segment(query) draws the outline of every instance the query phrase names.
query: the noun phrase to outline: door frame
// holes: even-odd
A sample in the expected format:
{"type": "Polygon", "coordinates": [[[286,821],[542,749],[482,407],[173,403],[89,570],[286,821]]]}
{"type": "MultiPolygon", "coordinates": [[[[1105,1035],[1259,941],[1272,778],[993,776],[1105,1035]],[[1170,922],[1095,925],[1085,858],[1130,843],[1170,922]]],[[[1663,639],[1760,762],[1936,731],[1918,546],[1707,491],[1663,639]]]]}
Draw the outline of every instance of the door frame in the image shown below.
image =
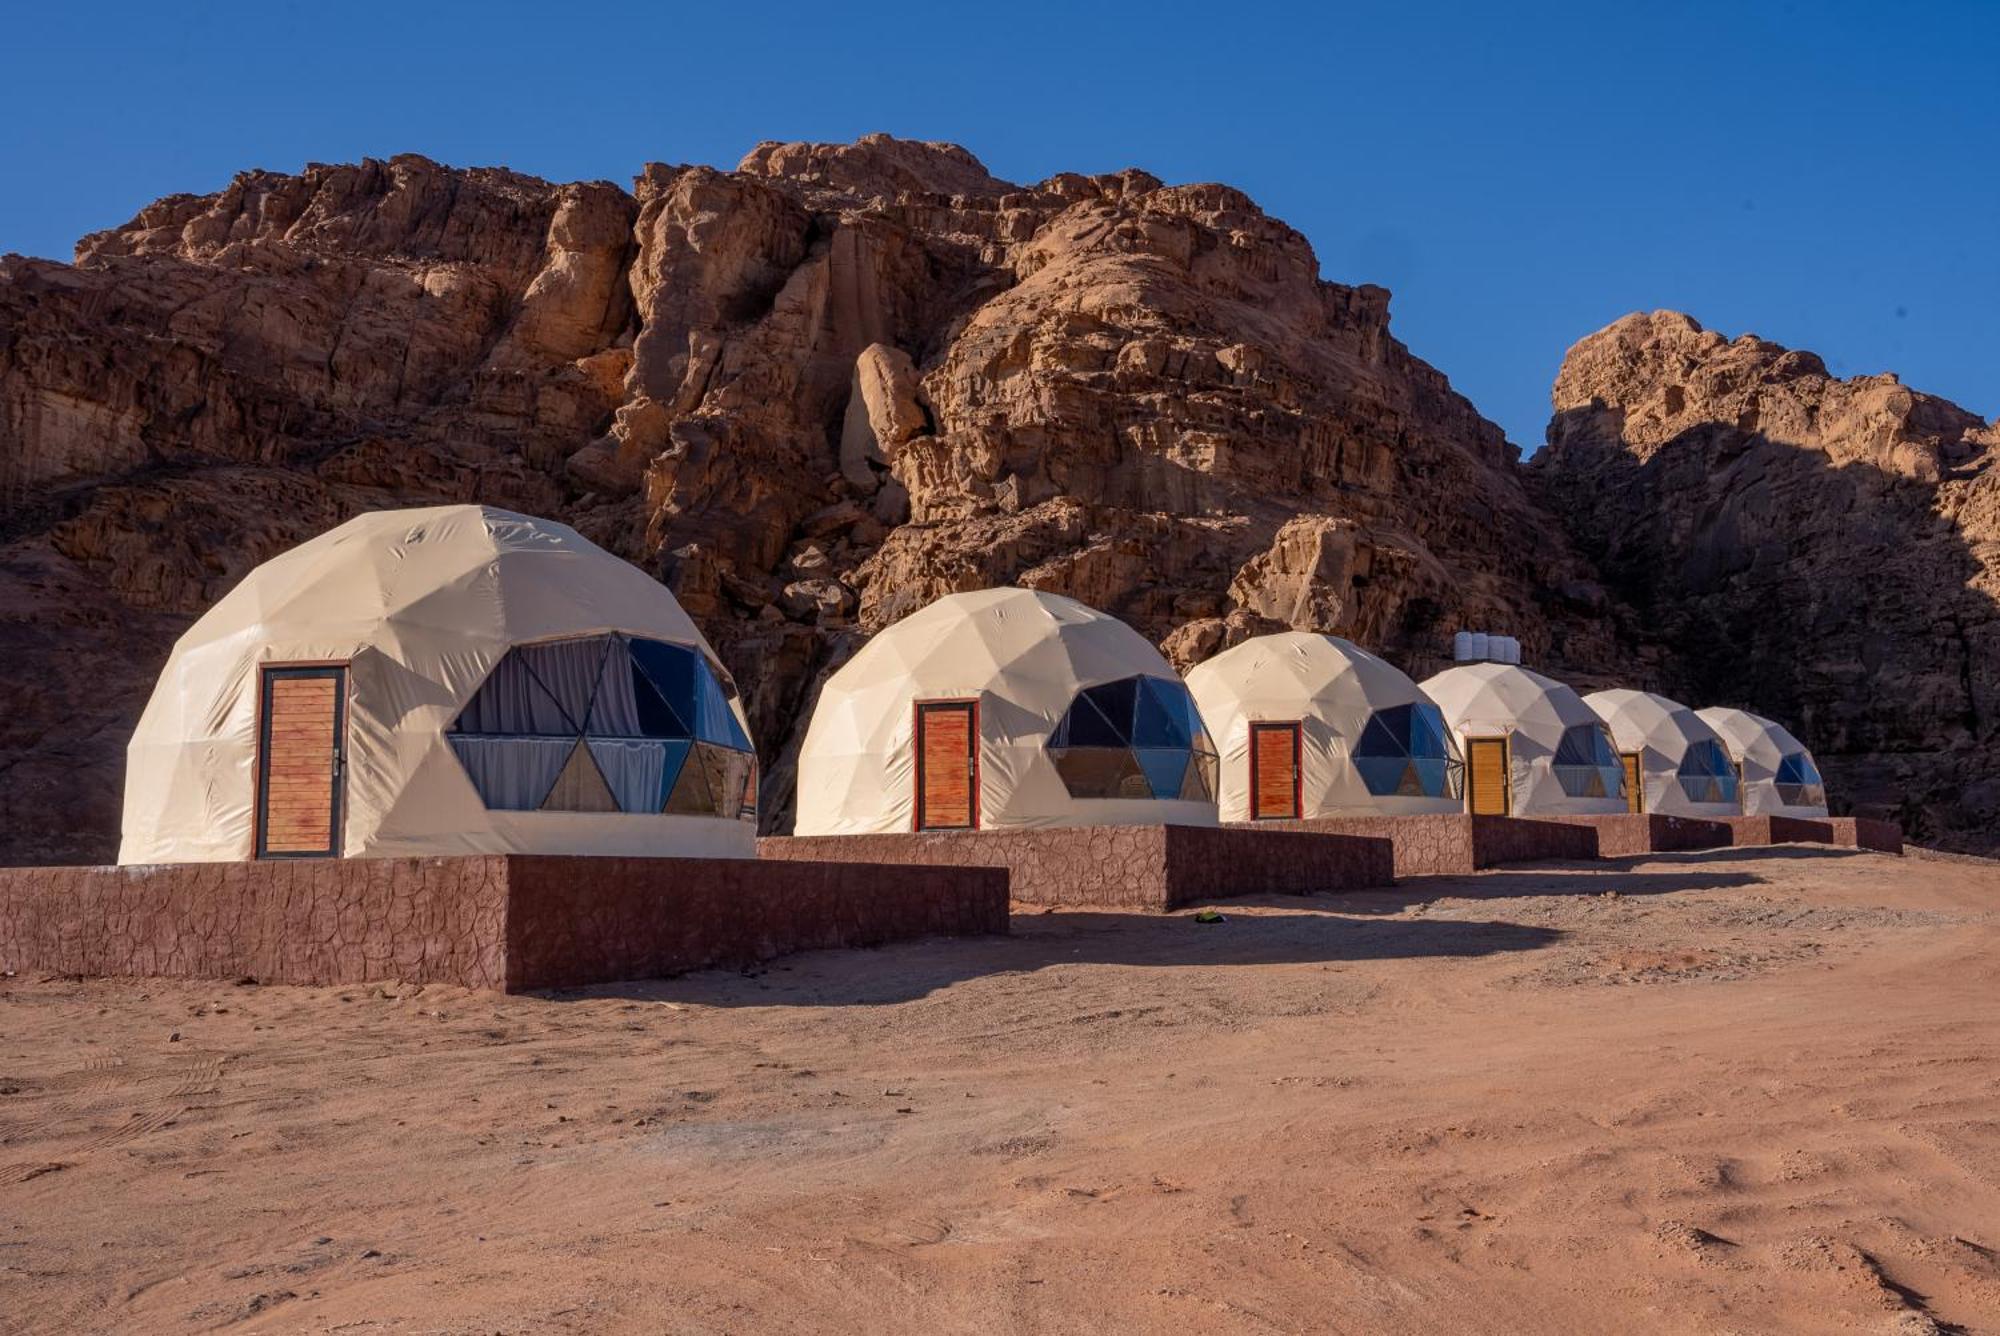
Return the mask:
{"type": "Polygon", "coordinates": [[[981,825],[982,791],[980,698],[975,696],[918,699],[912,703],[912,741],[914,757],[914,784],[911,828],[913,832],[979,830],[981,825]],[[924,712],[927,707],[960,706],[969,707],[969,797],[968,806],[969,824],[964,826],[925,826],[924,790],[925,766],[924,712]]]}
{"type": "Polygon", "coordinates": [[[253,769],[253,859],[278,860],[341,858],[344,833],[348,703],[351,686],[350,659],[299,661],[275,661],[258,664],[255,722],[257,745],[253,769]],[[281,676],[302,676],[335,675],[337,683],[333,729],[333,770],[330,801],[329,849],[325,852],[271,852],[266,849],[267,834],[266,781],[270,750],[270,682],[281,676]]]}
{"type": "Polygon", "coordinates": [[[1627,796],[1628,814],[1645,814],[1644,780],[1644,751],[1619,753],[1622,771],[1629,762],[1629,770],[1625,774],[1625,778],[1632,791],[1627,796]]]}
{"type": "Polygon", "coordinates": [[[1303,820],[1303,720],[1248,720],[1249,812],[1250,820],[1303,820]],[[1288,730],[1292,736],[1292,811],[1289,816],[1264,816],[1259,813],[1259,774],[1257,734],[1261,730],[1288,730]]]}
{"type": "Polygon", "coordinates": [[[1472,759],[1475,743],[1498,742],[1501,747],[1501,759],[1503,810],[1499,815],[1512,816],[1511,753],[1511,731],[1497,734],[1481,735],[1463,735],[1466,771],[1466,813],[1475,816],[1473,794],[1476,776],[1472,759]]]}

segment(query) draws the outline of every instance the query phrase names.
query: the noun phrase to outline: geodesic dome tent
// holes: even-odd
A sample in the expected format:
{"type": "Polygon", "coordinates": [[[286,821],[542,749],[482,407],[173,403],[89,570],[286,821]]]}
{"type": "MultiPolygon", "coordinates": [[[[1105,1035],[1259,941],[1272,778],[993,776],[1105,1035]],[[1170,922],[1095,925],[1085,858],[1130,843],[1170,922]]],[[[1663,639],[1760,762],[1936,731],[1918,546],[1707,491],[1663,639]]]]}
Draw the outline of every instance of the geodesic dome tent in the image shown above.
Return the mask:
{"type": "Polygon", "coordinates": [[[1589,694],[1582,699],[1606,724],[1625,767],[1628,784],[1637,776],[1637,788],[1628,792],[1628,803],[1636,794],[1638,811],[1692,817],[1734,816],[1739,813],[1737,776],[1732,758],[1715,731],[1690,708],[1657,694],[1625,689],[1612,689],[1589,694]]]}
{"type": "Polygon", "coordinates": [[[1005,588],[947,596],[878,633],[824,685],[799,757],[797,834],[805,835],[1104,824],[1215,824],[1213,748],[1185,686],[1156,648],[1124,623],[1073,600],[1039,591],[1005,588]]]}
{"type": "Polygon", "coordinates": [[[1482,662],[1456,665],[1418,684],[1437,705],[1454,733],[1467,765],[1467,809],[1475,813],[1520,815],[1607,814],[1627,811],[1622,766],[1604,724],[1571,687],[1516,665],[1482,662]]]}
{"type": "Polygon", "coordinates": [[[1829,815],[1824,781],[1808,748],[1781,724],[1740,709],[1713,707],[1695,712],[1720,737],[1740,770],[1742,814],[1818,818],[1829,815]]]}
{"type": "Polygon", "coordinates": [[[1350,815],[1453,813],[1463,808],[1463,765],[1440,711],[1403,671],[1349,642],[1326,635],[1290,632],[1252,638],[1191,669],[1185,678],[1220,757],[1219,815],[1223,821],[1350,815]]]}
{"type": "Polygon", "coordinates": [[[755,756],[733,686],[700,633],[664,586],[560,524],[475,505],[364,514],[257,567],[179,639],[129,744],[121,863],[509,852],[753,857],[755,756]]]}

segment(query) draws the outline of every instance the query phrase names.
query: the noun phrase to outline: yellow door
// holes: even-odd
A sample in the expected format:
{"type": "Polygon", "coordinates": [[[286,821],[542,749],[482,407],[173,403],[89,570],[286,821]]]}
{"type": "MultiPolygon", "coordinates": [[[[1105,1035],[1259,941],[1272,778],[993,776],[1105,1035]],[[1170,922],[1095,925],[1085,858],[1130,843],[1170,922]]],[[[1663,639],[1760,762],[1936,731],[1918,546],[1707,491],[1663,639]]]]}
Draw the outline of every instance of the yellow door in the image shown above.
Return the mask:
{"type": "Polygon", "coordinates": [[[1625,782],[1629,813],[1640,813],[1644,810],[1642,781],[1641,758],[1640,753],[1623,753],[1622,758],[1625,775],[1625,782]]]}
{"type": "Polygon", "coordinates": [[[1473,738],[1467,740],[1468,762],[1468,807],[1471,814],[1504,816],[1510,812],[1507,741],[1503,738],[1473,738]]]}

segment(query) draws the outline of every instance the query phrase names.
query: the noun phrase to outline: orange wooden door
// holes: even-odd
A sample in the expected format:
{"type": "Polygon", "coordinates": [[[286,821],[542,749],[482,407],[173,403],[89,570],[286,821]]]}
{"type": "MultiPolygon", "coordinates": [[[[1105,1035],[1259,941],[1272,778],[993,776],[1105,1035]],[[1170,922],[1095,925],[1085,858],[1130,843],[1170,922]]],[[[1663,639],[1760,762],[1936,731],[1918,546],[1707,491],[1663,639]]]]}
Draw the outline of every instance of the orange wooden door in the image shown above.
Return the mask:
{"type": "Polygon", "coordinates": [[[1300,775],[1301,723],[1295,722],[1255,722],[1250,725],[1250,771],[1251,815],[1253,820],[1296,819],[1302,816],[1300,775]]]}
{"type": "Polygon", "coordinates": [[[1507,745],[1505,738],[1467,738],[1468,774],[1468,808],[1473,815],[1508,815],[1510,810],[1507,745]]]}
{"type": "Polygon", "coordinates": [[[1641,757],[1638,753],[1622,753],[1628,804],[1628,811],[1635,814],[1643,812],[1643,797],[1641,757]]]}
{"type": "Polygon", "coordinates": [[[335,857],[339,854],[343,786],[345,710],[345,667],[266,668],[262,680],[257,830],[257,855],[261,858],[335,857]]]}
{"type": "Polygon", "coordinates": [[[915,824],[917,830],[972,829],[978,825],[977,708],[973,701],[921,702],[916,707],[917,784],[915,824]]]}

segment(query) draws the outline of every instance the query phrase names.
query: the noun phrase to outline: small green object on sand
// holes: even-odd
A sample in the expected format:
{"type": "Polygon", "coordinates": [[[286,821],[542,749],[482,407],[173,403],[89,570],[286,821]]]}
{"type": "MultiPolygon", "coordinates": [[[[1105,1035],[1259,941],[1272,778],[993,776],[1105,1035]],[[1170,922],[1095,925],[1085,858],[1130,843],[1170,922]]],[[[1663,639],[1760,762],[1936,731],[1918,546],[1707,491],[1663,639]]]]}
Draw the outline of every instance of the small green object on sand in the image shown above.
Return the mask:
{"type": "Polygon", "coordinates": [[[1194,917],[1194,922],[1208,924],[1227,922],[1224,915],[1213,909],[1199,911],[1194,917]]]}

